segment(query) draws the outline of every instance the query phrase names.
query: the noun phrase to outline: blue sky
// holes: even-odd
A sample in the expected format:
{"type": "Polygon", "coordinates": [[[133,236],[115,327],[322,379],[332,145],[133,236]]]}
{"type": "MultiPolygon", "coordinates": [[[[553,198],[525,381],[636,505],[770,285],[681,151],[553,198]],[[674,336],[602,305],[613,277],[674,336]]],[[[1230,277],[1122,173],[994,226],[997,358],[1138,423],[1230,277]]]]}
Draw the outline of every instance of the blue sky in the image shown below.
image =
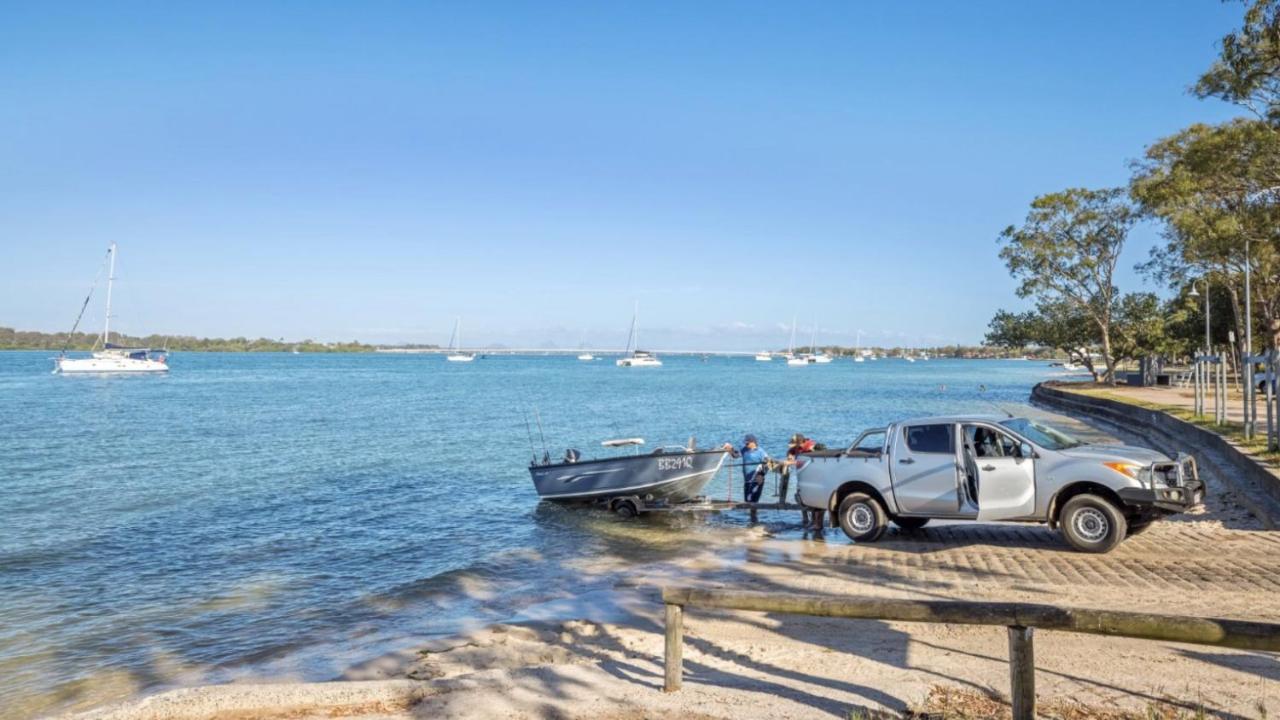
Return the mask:
{"type": "MultiPolygon", "coordinates": [[[[1190,97],[1185,89],[1214,58],[1216,41],[1239,22],[1243,6],[1207,0],[1166,2],[763,3],[0,3],[0,325],[59,332],[69,326],[109,241],[121,244],[116,326],[130,332],[444,343],[459,314],[466,344],[618,346],[624,343],[633,302],[640,302],[643,344],[655,347],[750,349],[786,345],[786,326],[798,316],[802,336],[816,319],[824,342],[894,344],[977,343],[996,309],[1022,307],[996,251],[999,230],[1022,219],[1033,196],[1067,187],[1120,185],[1147,144],[1194,121],[1216,122],[1237,114],[1229,105],[1190,97]]],[[[1125,290],[1144,284],[1131,270],[1158,236],[1143,227],[1131,239],[1120,280],[1125,290]]]]}

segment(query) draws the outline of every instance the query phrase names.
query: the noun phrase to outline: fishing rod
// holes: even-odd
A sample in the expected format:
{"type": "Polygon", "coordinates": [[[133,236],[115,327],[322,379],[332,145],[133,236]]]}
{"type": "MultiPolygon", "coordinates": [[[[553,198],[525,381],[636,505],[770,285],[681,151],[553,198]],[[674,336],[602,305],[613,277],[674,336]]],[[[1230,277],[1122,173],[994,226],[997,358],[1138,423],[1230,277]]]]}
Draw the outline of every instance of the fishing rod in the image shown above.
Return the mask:
{"type": "Polygon", "coordinates": [[[531,453],[531,465],[536,464],[537,460],[536,450],[533,442],[532,433],[527,410],[522,412],[524,417],[531,453]]]}
{"type": "Polygon", "coordinates": [[[535,420],[539,429],[540,437],[544,452],[544,462],[549,461],[549,453],[547,449],[543,427],[540,418],[540,414],[536,406],[533,409],[535,420]]]}

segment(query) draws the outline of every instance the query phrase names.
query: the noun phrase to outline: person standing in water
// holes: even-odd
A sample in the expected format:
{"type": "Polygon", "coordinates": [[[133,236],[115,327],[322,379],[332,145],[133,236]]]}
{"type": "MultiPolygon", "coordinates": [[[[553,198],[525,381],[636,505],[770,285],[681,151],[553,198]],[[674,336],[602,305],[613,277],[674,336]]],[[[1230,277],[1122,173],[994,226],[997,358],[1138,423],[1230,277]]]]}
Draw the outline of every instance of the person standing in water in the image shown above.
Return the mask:
{"type": "Polygon", "coordinates": [[[747,503],[758,503],[764,488],[765,478],[771,462],[769,455],[759,446],[756,436],[752,434],[748,434],[744,437],[742,449],[736,449],[726,442],[725,449],[729,451],[733,457],[742,459],[744,490],[744,498],[747,503]]]}

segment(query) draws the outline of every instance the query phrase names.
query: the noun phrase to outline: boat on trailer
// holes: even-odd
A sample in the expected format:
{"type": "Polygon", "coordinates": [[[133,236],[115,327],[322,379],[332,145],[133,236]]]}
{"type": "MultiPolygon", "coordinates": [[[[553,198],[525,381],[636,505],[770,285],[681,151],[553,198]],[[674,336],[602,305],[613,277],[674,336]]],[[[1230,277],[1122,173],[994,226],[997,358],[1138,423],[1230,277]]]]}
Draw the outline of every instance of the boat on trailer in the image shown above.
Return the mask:
{"type": "Polygon", "coordinates": [[[697,499],[705,487],[721,468],[729,454],[725,448],[699,449],[689,446],[663,446],[643,455],[638,450],[645,442],[641,437],[602,441],[604,448],[635,447],[635,454],[584,460],[578,450],[570,448],[559,462],[553,462],[545,454],[541,462],[534,461],[529,468],[535,488],[541,499],[564,503],[598,503],[621,497],[636,497],[648,502],[679,503],[697,499]]]}
{"type": "MultiPolygon", "coordinates": [[[[167,351],[140,347],[126,347],[111,343],[110,328],[112,291],[115,275],[117,245],[113,241],[108,250],[108,268],[106,306],[101,350],[94,349],[90,358],[79,358],[67,357],[65,349],[54,361],[56,374],[144,374],[168,372],[167,351]]],[[[82,307],[81,314],[92,295],[92,288],[82,307]]],[[[74,334],[80,322],[78,317],[70,333],[74,334]]]]}

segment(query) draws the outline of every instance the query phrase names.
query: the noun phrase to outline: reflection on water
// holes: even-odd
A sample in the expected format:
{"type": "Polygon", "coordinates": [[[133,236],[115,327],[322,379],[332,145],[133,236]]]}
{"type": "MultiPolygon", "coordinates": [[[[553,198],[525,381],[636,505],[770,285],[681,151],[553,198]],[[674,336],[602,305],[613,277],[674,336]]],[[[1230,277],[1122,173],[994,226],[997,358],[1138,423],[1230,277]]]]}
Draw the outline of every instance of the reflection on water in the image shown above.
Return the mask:
{"type": "MultiPolygon", "coordinates": [[[[643,436],[652,444],[737,441],[750,430],[776,455],[796,430],[835,445],[850,440],[861,429],[910,415],[991,410],[985,399],[1018,404],[1048,368],[1029,362],[840,363],[797,370],[743,359],[667,359],[665,367],[642,373],[565,358],[493,357],[462,366],[434,356],[174,355],[169,378],[64,378],[50,375],[45,353],[0,353],[0,482],[0,697],[7,699],[0,718],[88,705],[169,684],[221,680],[251,671],[320,679],[407,637],[450,633],[469,624],[504,619],[530,604],[609,585],[628,565],[662,563],[762,533],[801,538],[791,515],[765,512],[750,530],[745,514],[659,514],[623,523],[607,513],[537,503],[526,471],[531,445],[522,410],[538,406],[551,453],[578,446],[591,456],[608,437],[643,436]]],[[[706,491],[722,499],[731,489],[727,469],[706,491]]]]}

